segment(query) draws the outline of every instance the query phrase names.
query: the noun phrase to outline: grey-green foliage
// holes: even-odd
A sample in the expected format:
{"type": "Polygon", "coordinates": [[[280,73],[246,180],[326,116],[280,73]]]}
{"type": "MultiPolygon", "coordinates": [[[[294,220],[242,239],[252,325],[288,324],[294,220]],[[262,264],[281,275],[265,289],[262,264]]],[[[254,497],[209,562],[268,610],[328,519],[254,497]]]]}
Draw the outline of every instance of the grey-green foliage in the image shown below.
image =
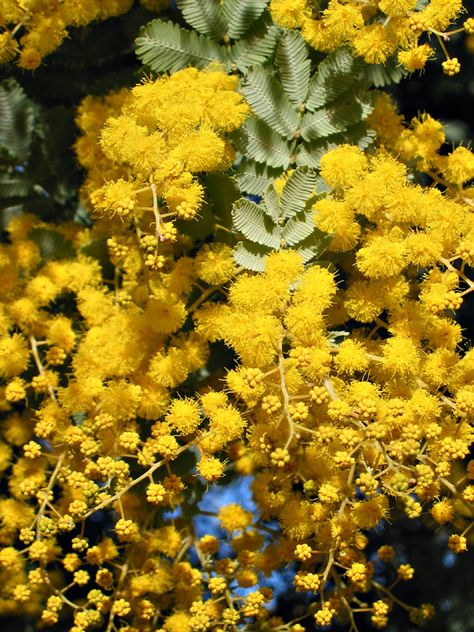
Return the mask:
{"type": "Polygon", "coordinates": [[[406,75],[406,72],[398,61],[397,56],[392,56],[383,64],[366,64],[364,70],[365,75],[369,82],[376,87],[383,87],[395,83],[399,83],[402,78],[406,75]]]}
{"type": "Polygon", "coordinates": [[[242,78],[241,89],[254,113],[234,136],[235,143],[244,158],[235,176],[242,190],[252,195],[260,195],[275,176],[275,171],[283,171],[292,166],[309,166],[317,168],[322,154],[332,147],[345,142],[355,143],[364,149],[371,142],[373,134],[367,130],[364,121],[373,109],[374,95],[369,89],[370,85],[364,74],[364,64],[354,58],[347,48],[340,48],[320,63],[315,73],[310,77],[310,61],[306,44],[298,32],[286,31],[279,40],[275,57],[277,73],[261,65],[254,65],[242,78]]]}
{"type": "Polygon", "coordinates": [[[4,163],[22,164],[28,159],[35,125],[35,115],[33,105],[24,92],[20,85],[14,80],[6,80],[0,84],[0,160],[4,163]]]}
{"type": "Polygon", "coordinates": [[[142,63],[155,73],[166,72],[174,72],[188,66],[202,68],[215,61],[222,63],[230,70],[246,71],[250,66],[265,62],[272,56],[278,39],[279,29],[273,25],[266,8],[270,0],[183,0],[178,0],[177,4],[185,20],[193,30],[188,30],[172,22],[155,19],[142,28],[136,42],[136,53],[142,63]]]}
{"type": "Polygon", "coordinates": [[[313,221],[310,208],[316,197],[317,176],[315,170],[307,167],[299,167],[291,173],[283,187],[279,196],[274,185],[270,185],[263,193],[262,200],[258,204],[246,198],[241,198],[234,203],[232,210],[233,228],[244,237],[234,249],[234,256],[237,263],[247,269],[261,272],[264,268],[264,257],[272,251],[290,248],[300,253],[305,263],[322,254],[331,236],[318,230],[313,221]]]}
{"type": "Polygon", "coordinates": [[[78,169],[71,148],[75,138],[74,115],[72,111],[63,107],[43,108],[26,95],[23,89],[15,79],[9,79],[0,83],[0,208],[1,212],[0,227],[4,229],[12,217],[26,211],[40,215],[45,219],[56,219],[59,212],[67,212],[71,217],[77,205],[77,190],[82,176],[78,169]]]}
{"type": "Polygon", "coordinates": [[[31,240],[35,242],[39,249],[42,259],[46,261],[51,260],[72,258],[75,254],[75,250],[71,241],[67,239],[64,235],[56,231],[46,228],[39,227],[31,230],[28,236],[31,240]]]}

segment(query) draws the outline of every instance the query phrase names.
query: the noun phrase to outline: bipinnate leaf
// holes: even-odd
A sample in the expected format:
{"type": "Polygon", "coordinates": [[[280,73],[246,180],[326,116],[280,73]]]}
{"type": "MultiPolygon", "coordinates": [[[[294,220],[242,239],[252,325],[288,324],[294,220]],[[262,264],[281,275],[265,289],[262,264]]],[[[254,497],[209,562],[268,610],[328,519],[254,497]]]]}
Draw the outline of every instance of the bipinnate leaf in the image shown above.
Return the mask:
{"type": "Polygon", "coordinates": [[[288,168],[291,162],[292,157],[290,144],[279,134],[257,117],[248,117],[236,136],[236,143],[238,148],[244,156],[262,163],[270,167],[279,167],[284,170],[288,168]]]}
{"type": "Polygon", "coordinates": [[[282,190],[280,201],[284,217],[289,219],[305,208],[306,202],[316,188],[317,178],[316,173],[313,169],[306,167],[297,167],[288,178],[282,190]]]}
{"type": "Polygon", "coordinates": [[[269,0],[223,0],[222,12],[222,16],[227,28],[227,35],[232,39],[240,39],[248,31],[251,26],[262,14],[268,4],[269,0]]]}
{"type": "Polygon", "coordinates": [[[254,160],[244,159],[235,173],[234,177],[241,191],[249,195],[261,195],[272,183],[275,179],[281,173],[281,169],[268,166],[262,163],[255,162],[254,160]]]}
{"type": "Polygon", "coordinates": [[[32,142],[35,118],[33,105],[18,82],[12,78],[0,83],[0,157],[16,164],[22,164],[28,159],[32,142]]]}
{"type": "Polygon", "coordinates": [[[234,251],[234,258],[237,264],[249,270],[257,272],[264,272],[264,257],[272,251],[264,246],[245,241],[243,241],[238,243],[234,251]]]}
{"type": "Polygon", "coordinates": [[[290,99],[297,107],[305,102],[307,97],[310,78],[311,64],[308,54],[307,46],[301,35],[296,31],[286,31],[280,39],[277,47],[275,59],[282,85],[290,99]]]}
{"type": "Polygon", "coordinates": [[[39,227],[31,230],[28,236],[39,248],[43,261],[65,259],[74,257],[75,253],[72,242],[59,232],[57,231],[46,228],[39,227]]]}
{"type": "Polygon", "coordinates": [[[188,31],[171,22],[165,22],[157,19],[150,22],[140,30],[140,34],[136,41],[136,54],[143,64],[156,73],[168,71],[175,72],[188,66],[194,66],[198,68],[202,68],[215,61],[225,61],[223,50],[214,40],[193,31],[188,31]]]}
{"type": "Polygon", "coordinates": [[[306,239],[299,243],[296,250],[301,256],[305,264],[317,257],[320,257],[327,247],[333,236],[323,232],[316,228],[315,227],[311,234],[306,239]]]}
{"type": "Polygon", "coordinates": [[[281,212],[281,208],[279,198],[274,186],[269,186],[263,193],[263,203],[262,205],[264,210],[272,219],[275,223],[279,220],[281,212]]]}
{"type": "Polygon", "coordinates": [[[218,0],[176,0],[176,3],[187,23],[193,28],[201,34],[211,36],[217,39],[221,39],[226,34],[226,26],[221,16],[221,2],[218,0]]]}
{"type": "Polygon", "coordinates": [[[242,198],[234,204],[232,211],[232,216],[235,229],[240,232],[252,242],[274,249],[279,249],[280,245],[281,228],[275,224],[268,215],[266,215],[261,207],[253,202],[244,198],[242,198]]]}
{"type": "Polygon", "coordinates": [[[241,39],[234,43],[228,51],[228,62],[230,66],[235,68],[242,72],[246,71],[252,66],[259,64],[263,64],[272,56],[276,46],[279,34],[279,29],[275,26],[267,23],[267,20],[259,20],[252,27],[246,35],[245,39],[241,39]]]}
{"type": "Polygon", "coordinates": [[[255,66],[244,76],[241,86],[241,90],[254,113],[274,131],[286,138],[293,136],[298,126],[298,116],[287,95],[278,81],[274,78],[270,72],[261,66],[255,66]]]}
{"type": "Polygon", "coordinates": [[[315,228],[314,222],[310,213],[301,212],[296,216],[291,218],[286,224],[282,232],[282,238],[286,246],[292,247],[298,244],[311,235],[315,228]]]}

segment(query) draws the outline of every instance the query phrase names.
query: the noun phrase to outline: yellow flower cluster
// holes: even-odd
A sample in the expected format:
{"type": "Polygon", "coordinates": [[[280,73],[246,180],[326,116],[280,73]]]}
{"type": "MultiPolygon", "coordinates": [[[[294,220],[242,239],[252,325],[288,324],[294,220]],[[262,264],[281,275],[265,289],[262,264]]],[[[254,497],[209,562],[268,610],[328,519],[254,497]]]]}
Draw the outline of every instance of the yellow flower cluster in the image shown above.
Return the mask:
{"type": "MultiPolygon", "coordinates": [[[[332,234],[329,267],[303,265],[299,253],[287,250],[267,256],[264,274],[241,273],[233,264],[231,248],[221,243],[204,246],[193,260],[180,236],[163,251],[164,266],[150,270],[143,235],[125,221],[119,236],[111,217],[89,230],[70,223],[53,228],[26,214],[9,222],[9,242],[1,248],[0,374],[2,379],[0,465],[8,480],[9,497],[0,498],[0,613],[28,613],[53,626],[73,608],[72,632],[127,620],[127,630],[155,630],[157,620],[165,631],[205,631],[254,619],[264,626],[272,593],[260,584],[263,576],[294,562],[294,589],[314,596],[308,614],[321,626],[347,619],[361,592],[371,592],[372,603],[365,607],[377,629],[386,627],[395,603],[403,605],[413,622],[422,623],[433,615],[432,607],[406,605],[374,577],[372,562],[366,556],[367,532],[400,508],[412,519],[424,515],[431,524],[448,525],[456,519],[460,501],[464,515],[472,513],[474,466],[454,482],[451,475],[473,442],[474,380],[472,349],[461,351],[462,331],[452,316],[474,284],[467,275],[464,243],[471,239],[473,213],[454,186],[451,199],[433,188],[423,188],[409,181],[405,166],[383,148],[369,156],[346,144],[323,156],[320,169],[329,189],[314,205],[314,224],[332,234]],[[191,503],[196,473],[207,482],[218,481],[227,469],[252,476],[258,516],[231,502],[213,515],[227,537],[226,555],[221,555],[221,542],[210,534],[197,539],[191,520],[172,524],[159,520],[161,512],[191,503]],[[222,339],[236,352],[240,362],[225,375],[225,388],[211,376],[198,394],[179,394],[189,376],[206,367],[209,343],[222,339]],[[74,258],[45,261],[34,239],[35,229],[59,232],[78,253],[74,258]],[[115,280],[105,281],[98,261],[85,254],[107,228],[115,280]],[[192,449],[198,456],[195,473],[179,460],[192,449]],[[226,300],[211,300],[215,292],[232,279],[226,300]],[[186,555],[191,546],[199,553],[200,564],[192,566],[186,555]],[[279,530],[267,528],[266,520],[278,521],[279,530]],[[238,589],[252,589],[243,600],[238,589]]],[[[378,561],[407,582],[415,572],[387,545],[379,550],[378,561]]],[[[462,532],[451,535],[449,546],[456,554],[466,550],[471,520],[462,532]]],[[[272,617],[274,630],[285,629],[285,621],[272,617]]]]}
{"type": "MultiPolygon", "coordinates": [[[[203,72],[189,68],[155,81],[147,81],[129,90],[125,90],[102,99],[86,98],[78,109],[77,123],[84,135],[77,141],[77,151],[81,164],[89,170],[85,186],[95,214],[109,219],[118,218],[117,226],[142,219],[148,229],[154,221],[158,241],[175,240],[175,230],[171,221],[162,221],[166,218],[192,219],[197,215],[203,200],[204,189],[196,177],[199,173],[224,170],[230,166],[234,157],[234,151],[224,135],[240,126],[250,110],[236,90],[238,80],[213,67],[203,72]]],[[[143,244],[151,253],[156,250],[151,240],[143,244]]],[[[157,266],[155,258],[151,255],[150,262],[157,266]]]]}
{"type": "Polygon", "coordinates": [[[270,10],[275,23],[282,27],[293,29],[298,28],[309,45],[319,51],[330,52],[345,44],[349,44],[356,55],[361,57],[369,64],[385,63],[390,57],[398,53],[398,62],[409,72],[423,69],[427,61],[436,54],[429,43],[420,41],[421,36],[436,37],[447,59],[443,66],[444,72],[449,75],[457,74],[461,68],[457,58],[450,59],[444,43],[452,34],[464,31],[469,33],[472,26],[468,19],[465,27],[446,32],[450,25],[463,11],[462,0],[432,0],[421,4],[414,0],[378,0],[367,2],[361,2],[357,0],[330,0],[325,10],[319,10],[311,0],[270,0],[270,10]]]}
{"type": "MultiPolygon", "coordinates": [[[[72,222],[46,224],[32,214],[15,215],[6,226],[7,239],[0,246],[0,558],[0,616],[22,614],[45,626],[65,626],[73,632],[95,629],[128,632],[199,632],[246,629],[303,632],[306,627],[353,624],[361,612],[379,629],[387,628],[392,610],[403,607],[415,625],[434,617],[431,604],[408,605],[395,594],[397,583],[411,580],[417,571],[388,544],[369,553],[370,532],[401,513],[451,531],[448,548],[458,555],[471,545],[474,510],[474,460],[467,461],[474,438],[474,353],[455,317],[474,288],[473,152],[461,146],[445,154],[442,124],[425,115],[406,126],[386,96],[379,96],[369,123],[378,135],[375,145],[364,152],[354,145],[341,145],[321,156],[317,194],[294,222],[330,235],[325,260],[304,266],[300,253],[289,248],[266,255],[263,273],[249,273],[236,265],[232,246],[211,236],[203,243],[179,231],[180,221],[197,219],[206,195],[206,173],[226,170],[235,159],[230,133],[240,126],[250,110],[237,90],[237,79],[213,65],[202,72],[191,67],[100,98],[88,96],[78,108],[77,156],[88,174],[81,193],[93,220],[88,228],[72,222]],[[251,474],[254,513],[235,498],[212,511],[202,511],[199,502],[209,483],[251,474]],[[291,622],[270,614],[273,593],[265,580],[282,569],[291,570],[292,589],[303,597],[308,609],[291,622]],[[201,535],[194,519],[201,514],[216,527],[201,535]],[[431,186],[416,185],[415,169],[431,177],[431,186]],[[379,580],[379,567],[397,579],[390,585],[379,580]]],[[[348,43],[371,64],[396,53],[424,58],[417,40],[423,32],[441,34],[461,10],[460,2],[432,0],[420,9],[415,1],[329,2],[324,12],[313,14],[307,1],[270,2],[276,23],[298,29],[315,48],[326,51],[348,43]]],[[[0,3],[5,23],[28,29],[22,56],[39,30],[26,18],[72,13],[71,2],[0,3]]],[[[63,19],[63,27],[128,9],[129,2],[75,3],[77,16],[63,19]]],[[[289,198],[286,174],[263,197],[284,215],[289,198]]],[[[161,2],[143,1],[152,10],[161,2]]]]}
{"type": "MultiPolygon", "coordinates": [[[[73,225],[49,226],[26,214],[9,224],[10,244],[1,248],[0,361],[2,422],[0,432],[0,470],[8,473],[8,497],[0,498],[0,575],[2,582],[0,613],[14,613],[20,606],[23,613],[41,617],[43,624],[54,625],[70,600],[64,581],[74,593],[81,586],[84,592],[74,618],[73,632],[85,630],[107,617],[112,622],[131,614],[144,630],[162,607],[170,607],[170,591],[178,588],[173,608],[185,612],[202,593],[204,580],[187,564],[169,562],[182,548],[182,533],[175,527],[146,528],[154,507],[173,508],[182,503],[193,474],[187,481],[171,471],[172,462],[193,445],[199,445],[203,453],[198,472],[210,481],[223,474],[223,462],[211,455],[241,436],[246,423],[238,409],[221,393],[203,395],[201,403],[189,398],[171,398],[171,391],[186,380],[189,374],[204,367],[208,356],[208,343],[198,333],[182,329],[187,315],[195,308],[186,305],[193,290],[199,289],[199,267],[209,255],[226,271],[233,273],[232,250],[206,248],[197,265],[181,251],[174,265],[169,260],[165,271],[149,271],[139,241],[127,249],[127,259],[116,268],[115,283],[104,282],[98,261],[80,252],[95,242],[97,234],[73,225]],[[78,254],[74,258],[44,262],[36,242],[29,236],[34,228],[58,233],[71,241],[78,254]],[[82,529],[91,515],[99,516],[104,509],[112,509],[120,514],[114,520],[115,541],[108,536],[89,540],[82,529]],[[142,481],[149,481],[145,495],[132,493],[142,481]],[[120,595],[114,601],[109,592],[120,581],[120,595]],[[116,570],[122,563],[131,570],[121,578],[116,570]],[[117,544],[126,545],[125,558],[117,544]],[[19,537],[20,550],[13,548],[19,537]]],[[[222,514],[222,523],[230,532],[244,529],[251,521],[252,515],[237,509],[222,514]]],[[[245,570],[240,585],[253,585],[252,574],[245,570]]],[[[203,292],[195,307],[208,296],[203,292]]]]}
{"type": "MultiPolygon", "coordinates": [[[[35,70],[41,63],[43,58],[55,50],[67,36],[69,27],[81,27],[97,20],[102,20],[128,12],[133,4],[132,0],[3,0],[0,4],[0,64],[16,58],[18,66],[27,70],[35,70]]],[[[152,10],[160,10],[169,5],[167,1],[142,0],[142,4],[152,10]]]]}
{"type": "MultiPolygon", "coordinates": [[[[183,532],[174,527],[148,527],[152,512],[179,506],[194,475],[187,471],[187,480],[171,470],[171,463],[195,444],[203,452],[197,471],[210,482],[223,475],[224,461],[212,455],[242,435],[246,422],[238,409],[222,395],[203,394],[201,402],[172,395],[173,390],[206,366],[209,343],[185,323],[189,315],[236,273],[231,248],[223,244],[205,245],[194,260],[189,256],[194,243],[178,234],[172,223],[161,220],[154,200],[183,198],[194,188],[204,192],[193,174],[221,167],[229,147],[221,135],[240,124],[248,109],[234,89],[235,81],[216,69],[201,73],[193,69],[99,100],[87,99],[78,116],[87,133],[78,143],[78,153],[90,170],[88,185],[95,177],[103,183],[110,175],[127,175],[108,183],[109,198],[96,191],[97,210],[103,217],[91,230],[75,224],[47,225],[28,213],[12,220],[8,227],[9,242],[0,249],[0,404],[3,418],[0,431],[0,468],[8,477],[8,497],[0,498],[0,540],[1,614],[20,611],[41,618],[42,624],[55,625],[71,602],[65,581],[73,592],[82,589],[71,630],[79,632],[108,619],[109,625],[130,615],[141,629],[150,629],[159,610],[173,608],[184,614],[205,590],[201,575],[188,564],[169,562],[181,552],[183,532]],[[72,258],[48,260],[35,239],[35,230],[54,240],[65,240],[77,254],[72,258]],[[101,529],[102,537],[89,539],[83,534],[90,516],[99,517],[104,510],[112,510],[114,540],[101,529]],[[112,280],[105,280],[100,262],[85,253],[105,242],[108,247],[102,265],[113,267],[112,280]],[[144,131],[141,145],[121,137],[113,126],[119,116],[127,129],[144,131]],[[140,158],[157,169],[141,174],[144,191],[138,193],[129,158],[138,170],[140,158]],[[102,146],[123,148],[116,164],[102,152],[102,146]],[[188,119],[170,112],[170,103],[190,109],[188,119]],[[141,193],[151,206],[135,209],[133,202],[141,193]],[[148,162],[142,141],[148,137],[151,153],[148,162]],[[142,481],[149,482],[143,494],[134,493],[142,481]],[[189,90],[189,102],[182,102],[183,85],[189,90]],[[170,159],[177,168],[168,174],[170,159]],[[20,538],[20,552],[12,547],[20,538]],[[176,600],[168,601],[176,587],[176,600]],[[109,590],[119,591],[115,600],[109,590]]],[[[226,524],[230,530],[248,526],[228,513],[226,524]]],[[[245,570],[241,585],[254,585],[250,571],[245,570]]]]}
{"type": "MultiPolygon", "coordinates": [[[[470,475],[460,478],[458,487],[450,479],[455,462],[468,456],[473,439],[474,377],[473,349],[461,350],[462,332],[453,315],[474,286],[466,271],[473,261],[465,246],[473,243],[474,214],[455,186],[450,189],[453,199],[434,188],[424,188],[409,181],[406,166],[382,150],[369,157],[353,146],[343,145],[323,156],[320,173],[332,189],[314,205],[314,221],[319,228],[334,235],[329,248],[338,272],[315,265],[305,270],[297,252],[285,251],[268,256],[263,275],[241,274],[230,287],[228,303],[201,306],[195,315],[198,331],[212,340],[222,338],[240,357],[239,367],[227,373],[226,385],[246,410],[249,424],[245,451],[239,450],[234,466],[243,473],[254,473],[253,496],[265,520],[277,519],[283,532],[279,547],[280,561],[299,560],[295,589],[320,592],[322,607],[315,615],[318,625],[327,625],[335,616],[343,620],[355,593],[375,590],[381,601],[373,602],[373,623],[385,628],[393,602],[385,589],[373,579],[370,565],[364,554],[366,529],[375,528],[397,506],[413,519],[428,511],[432,522],[446,524],[455,520],[455,500],[461,496],[468,515],[472,515],[470,475]],[[324,586],[327,579],[339,576],[333,610],[328,609],[324,586]],[[336,333],[350,324],[352,334],[336,333]]],[[[466,534],[473,525],[471,520],[463,534],[451,537],[450,546],[457,553],[466,549],[466,534]]],[[[421,622],[433,614],[430,608],[406,608],[413,621],[421,622]]],[[[397,575],[405,581],[412,578],[414,570],[399,566],[397,575]]]]}
{"type": "MultiPolygon", "coordinates": [[[[417,170],[430,176],[434,182],[449,192],[454,199],[471,207],[474,203],[474,189],[472,182],[474,175],[474,153],[468,148],[460,146],[447,153],[444,146],[446,138],[443,126],[441,122],[432,118],[428,113],[412,120],[409,126],[404,125],[403,117],[398,114],[395,106],[386,94],[380,94],[377,98],[375,107],[367,122],[377,132],[377,143],[399,157],[406,163],[414,163],[417,170]]],[[[465,243],[467,262],[472,265],[472,252],[469,256],[469,251],[472,247],[472,239],[465,243]]]]}

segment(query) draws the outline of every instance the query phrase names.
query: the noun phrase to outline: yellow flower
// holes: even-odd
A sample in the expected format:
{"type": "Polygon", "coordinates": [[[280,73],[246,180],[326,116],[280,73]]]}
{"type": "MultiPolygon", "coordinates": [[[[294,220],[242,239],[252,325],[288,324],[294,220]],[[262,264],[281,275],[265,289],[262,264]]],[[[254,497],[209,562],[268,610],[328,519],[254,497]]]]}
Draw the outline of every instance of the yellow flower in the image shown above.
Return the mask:
{"type": "Polygon", "coordinates": [[[231,503],[221,508],[218,513],[218,518],[222,528],[231,533],[237,531],[244,529],[252,523],[252,514],[244,509],[239,505],[234,503],[231,503]]]}

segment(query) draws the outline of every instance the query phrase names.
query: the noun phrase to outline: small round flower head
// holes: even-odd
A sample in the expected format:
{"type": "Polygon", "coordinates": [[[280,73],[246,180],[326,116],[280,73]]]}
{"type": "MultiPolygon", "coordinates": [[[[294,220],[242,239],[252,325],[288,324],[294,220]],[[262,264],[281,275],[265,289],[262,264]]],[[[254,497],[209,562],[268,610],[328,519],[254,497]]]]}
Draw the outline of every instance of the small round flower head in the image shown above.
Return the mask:
{"type": "Polygon", "coordinates": [[[136,201],[135,186],[131,182],[120,179],[114,182],[110,182],[91,194],[91,198],[94,208],[97,213],[113,215],[116,214],[123,218],[127,217],[135,208],[136,201]]]}
{"type": "Polygon", "coordinates": [[[452,58],[442,62],[443,73],[449,76],[453,76],[459,73],[461,69],[461,64],[457,58],[452,58]]]}
{"type": "Polygon", "coordinates": [[[449,537],[448,542],[448,546],[454,553],[458,554],[467,551],[467,541],[466,537],[458,534],[454,534],[449,537]]]}
{"type": "Polygon", "coordinates": [[[434,504],[431,510],[431,514],[437,523],[442,524],[446,523],[451,522],[454,517],[455,513],[453,503],[446,499],[444,499],[434,504]]]}
{"type": "Polygon", "coordinates": [[[195,269],[198,276],[207,283],[211,285],[220,285],[226,283],[234,274],[236,269],[236,265],[233,258],[233,250],[228,245],[216,243],[217,244],[206,245],[197,255],[195,261],[195,269]]]}
{"type": "Polygon", "coordinates": [[[199,408],[196,402],[195,402],[190,399],[175,399],[172,403],[166,418],[167,423],[178,432],[179,432],[185,435],[189,434],[196,430],[200,423],[201,419],[199,408]]]}
{"type": "Polygon", "coordinates": [[[218,459],[214,457],[202,457],[197,465],[197,471],[199,475],[203,477],[206,481],[213,482],[217,481],[224,473],[224,463],[218,459]]]}
{"type": "Polygon", "coordinates": [[[398,54],[398,60],[408,72],[412,72],[424,69],[427,62],[433,55],[434,53],[431,47],[427,44],[422,44],[424,45],[417,46],[406,51],[400,51],[398,54]]]}
{"type": "Polygon", "coordinates": [[[244,509],[239,505],[234,503],[231,503],[221,508],[218,513],[218,518],[222,528],[229,532],[237,531],[247,528],[252,522],[252,514],[244,509]]]}
{"type": "Polygon", "coordinates": [[[345,188],[354,185],[364,174],[368,168],[367,159],[363,153],[358,147],[350,145],[340,145],[340,146],[324,155],[321,159],[320,167],[321,171],[321,175],[327,183],[334,187],[340,187],[345,188]]]}

